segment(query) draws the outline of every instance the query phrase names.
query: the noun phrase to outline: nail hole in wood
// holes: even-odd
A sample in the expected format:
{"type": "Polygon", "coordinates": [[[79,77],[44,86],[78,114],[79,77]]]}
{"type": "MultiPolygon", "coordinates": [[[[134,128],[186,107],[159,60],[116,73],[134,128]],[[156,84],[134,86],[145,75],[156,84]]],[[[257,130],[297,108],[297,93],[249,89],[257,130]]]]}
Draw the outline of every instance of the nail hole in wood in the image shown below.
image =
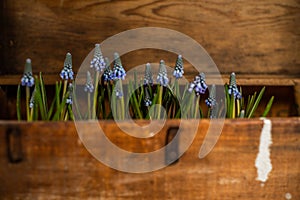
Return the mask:
{"type": "Polygon", "coordinates": [[[176,158],[180,157],[179,156],[179,139],[172,141],[175,137],[179,129],[178,127],[170,127],[167,132],[166,136],[165,151],[165,164],[169,165],[172,164],[172,165],[178,162],[180,160],[176,158]]]}
{"type": "Polygon", "coordinates": [[[23,159],[21,136],[20,130],[18,128],[14,127],[9,127],[6,132],[6,136],[7,152],[8,159],[10,163],[18,163],[22,161],[23,159]]]}

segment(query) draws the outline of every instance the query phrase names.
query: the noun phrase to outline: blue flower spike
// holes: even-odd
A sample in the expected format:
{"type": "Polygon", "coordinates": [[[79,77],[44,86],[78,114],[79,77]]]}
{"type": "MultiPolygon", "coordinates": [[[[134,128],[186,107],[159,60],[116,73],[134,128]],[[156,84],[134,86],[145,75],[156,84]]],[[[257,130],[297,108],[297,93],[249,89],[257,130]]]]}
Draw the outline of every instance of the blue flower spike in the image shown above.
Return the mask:
{"type": "Polygon", "coordinates": [[[182,78],[182,77],[184,73],[184,68],[182,56],[183,55],[179,55],[177,58],[175,66],[173,73],[173,76],[177,79],[182,78]]]}
{"type": "Polygon", "coordinates": [[[101,47],[100,49],[100,44],[95,44],[94,56],[91,62],[90,63],[90,67],[94,69],[95,71],[102,72],[105,68],[106,67],[106,63],[102,54],[101,47]]]}
{"type": "Polygon", "coordinates": [[[119,54],[115,52],[114,55],[114,61],[113,72],[113,76],[112,76],[114,80],[124,80],[126,75],[126,72],[122,65],[122,64],[119,54]]]}
{"type": "Polygon", "coordinates": [[[231,72],[230,79],[230,83],[228,87],[228,94],[231,95],[233,94],[235,99],[240,99],[242,98],[241,94],[238,89],[236,82],[236,76],[234,72],[232,74],[231,72]]]}
{"type": "Polygon", "coordinates": [[[73,87],[72,83],[69,83],[68,88],[68,96],[66,100],[66,104],[72,105],[73,103],[72,94],[73,96],[73,87]]]}
{"type": "Polygon", "coordinates": [[[25,67],[23,77],[22,75],[21,81],[21,85],[23,86],[32,87],[34,84],[34,78],[32,74],[32,70],[31,59],[27,58],[29,59],[26,59],[25,67]]]}
{"type": "Polygon", "coordinates": [[[153,77],[151,68],[151,64],[149,63],[147,63],[145,67],[144,81],[144,85],[148,85],[152,86],[153,84],[153,77]]]}
{"type": "Polygon", "coordinates": [[[64,67],[61,72],[60,75],[60,77],[64,80],[73,80],[74,72],[73,74],[72,65],[72,55],[68,52],[66,55],[65,61],[64,63],[64,67]]]}
{"type": "Polygon", "coordinates": [[[113,72],[110,67],[110,63],[108,58],[106,57],[105,56],[105,61],[106,65],[102,76],[103,76],[103,80],[106,82],[108,82],[112,80],[113,80],[113,72]]]}
{"type": "Polygon", "coordinates": [[[158,75],[157,78],[157,83],[161,85],[162,86],[166,87],[168,85],[169,81],[168,77],[167,76],[167,72],[166,68],[165,63],[162,59],[160,62],[158,75]]]}
{"type": "Polygon", "coordinates": [[[152,102],[150,98],[149,91],[148,93],[148,88],[145,88],[145,95],[144,102],[144,106],[148,107],[152,105],[152,102]]]}
{"type": "Polygon", "coordinates": [[[190,92],[194,91],[197,96],[201,95],[199,94],[204,94],[207,88],[207,86],[205,80],[205,74],[203,73],[201,73],[195,77],[193,82],[191,82],[188,90],[190,92]]]}
{"type": "Polygon", "coordinates": [[[87,71],[86,83],[84,89],[85,92],[92,93],[94,91],[94,87],[92,81],[91,75],[89,71],[87,71]]]}
{"type": "Polygon", "coordinates": [[[210,108],[214,107],[216,104],[216,86],[213,84],[211,87],[210,92],[209,90],[209,95],[208,99],[205,100],[206,105],[210,108]]]}

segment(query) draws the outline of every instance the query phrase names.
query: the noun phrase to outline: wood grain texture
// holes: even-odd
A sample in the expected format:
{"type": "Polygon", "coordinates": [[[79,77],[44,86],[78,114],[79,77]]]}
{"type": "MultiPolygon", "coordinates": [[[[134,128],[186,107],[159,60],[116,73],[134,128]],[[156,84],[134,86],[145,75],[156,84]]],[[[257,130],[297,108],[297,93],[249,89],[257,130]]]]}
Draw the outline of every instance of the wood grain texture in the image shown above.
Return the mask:
{"type": "MultiPolygon", "coordinates": [[[[257,179],[257,172],[254,165],[258,150],[260,134],[263,125],[261,120],[226,120],[222,134],[212,152],[202,160],[197,157],[209,124],[210,120],[201,120],[195,140],[185,154],[181,157],[177,163],[158,171],[144,174],[134,174],[120,172],[105,166],[92,157],[87,151],[79,140],[73,123],[49,123],[45,122],[31,123],[8,121],[0,121],[0,179],[1,183],[0,192],[1,199],[136,199],[280,199],[284,199],[286,193],[290,193],[293,199],[300,199],[300,164],[299,160],[300,152],[300,118],[272,118],[272,144],[270,148],[273,168],[263,188],[257,179]],[[11,128],[18,128],[21,134],[24,158],[22,162],[13,164],[8,162],[5,142],[5,132],[11,128]]],[[[111,140],[116,144],[128,150],[152,151],[155,146],[161,146],[165,141],[165,130],[169,127],[178,126],[179,120],[171,120],[166,123],[162,132],[147,140],[138,140],[121,133],[113,121],[100,122],[111,140]]],[[[185,121],[183,125],[185,131],[192,121],[185,121]]],[[[131,123],[123,122],[123,126],[131,127],[131,123]]],[[[82,122],[87,129],[88,131],[89,123],[82,122]]],[[[137,121],[142,125],[146,121],[137,121]]]]}
{"type": "MultiPolygon", "coordinates": [[[[1,22],[3,30],[1,32],[1,58],[0,74],[4,75],[11,74],[19,74],[23,72],[24,61],[28,57],[32,58],[35,73],[41,71],[47,74],[58,74],[62,67],[65,54],[69,51],[73,54],[75,72],[85,57],[92,49],[95,43],[101,42],[110,36],[129,29],[154,26],[177,30],[191,37],[201,44],[210,54],[222,73],[229,73],[233,71],[239,74],[283,74],[300,76],[300,60],[299,56],[300,34],[300,4],[298,0],[237,1],[223,1],[219,0],[207,1],[183,0],[185,1],[167,0],[156,1],[154,0],[134,1],[127,0],[121,1],[91,0],[86,1],[76,0],[31,0],[27,1],[5,0],[1,2],[1,22]]],[[[130,53],[122,57],[127,70],[137,65],[149,62],[157,62],[161,59],[165,59],[168,65],[173,66],[177,55],[159,51],[144,50],[130,53]]],[[[195,69],[187,64],[186,74],[195,74],[195,69]]]]}

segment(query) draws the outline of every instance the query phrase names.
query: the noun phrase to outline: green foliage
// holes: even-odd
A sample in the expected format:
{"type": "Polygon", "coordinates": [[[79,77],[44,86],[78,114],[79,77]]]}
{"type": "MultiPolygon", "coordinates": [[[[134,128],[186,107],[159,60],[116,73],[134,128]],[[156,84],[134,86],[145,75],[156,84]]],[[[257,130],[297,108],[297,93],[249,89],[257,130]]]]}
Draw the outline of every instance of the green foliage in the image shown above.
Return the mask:
{"type": "MultiPolygon", "coordinates": [[[[196,84],[192,88],[190,84],[186,84],[184,88],[178,81],[178,77],[172,82],[164,84],[151,85],[140,80],[136,72],[134,72],[133,80],[129,80],[128,83],[123,85],[122,79],[116,80],[101,81],[102,72],[98,71],[94,73],[94,82],[90,77],[88,81],[91,87],[94,87],[94,91],[86,92],[87,110],[82,110],[76,95],[77,87],[73,82],[72,90],[68,89],[71,83],[70,80],[57,81],[54,87],[55,94],[52,99],[48,98],[46,89],[43,78],[42,73],[35,77],[35,81],[34,90],[31,92],[29,87],[26,86],[26,112],[28,121],[37,120],[46,120],[53,121],[72,120],[77,119],[82,120],[93,119],[114,119],[123,120],[129,117],[138,119],[185,118],[183,119],[198,118],[203,118],[203,113],[200,105],[202,100],[209,106],[207,116],[210,118],[217,118],[224,115],[228,118],[250,118],[254,116],[263,96],[266,87],[262,88],[259,93],[255,92],[247,97],[243,97],[242,88],[237,89],[234,72],[230,76],[230,84],[224,86],[225,94],[225,99],[215,100],[216,94],[210,94],[210,98],[216,102],[212,104],[207,100],[201,98],[207,87],[207,85],[202,94],[193,90],[196,84]],[[146,98],[148,100],[146,105],[145,103],[146,98]]],[[[19,85],[17,91],[17,99],[16,103],[17,113],[17,119],[22,121],[21,110],[21,86],[19,85]]],[[[274,96],[269,101],[261,117],[266,117],[272,107],[274,96]]],[[[167,76],[165,68],[162,75],[167,76]]],[[[215,85],[214,87],[214,93],[216,93],[215,85]]],[[[153,76],[151,71],[150,76],[153,76]]]]}

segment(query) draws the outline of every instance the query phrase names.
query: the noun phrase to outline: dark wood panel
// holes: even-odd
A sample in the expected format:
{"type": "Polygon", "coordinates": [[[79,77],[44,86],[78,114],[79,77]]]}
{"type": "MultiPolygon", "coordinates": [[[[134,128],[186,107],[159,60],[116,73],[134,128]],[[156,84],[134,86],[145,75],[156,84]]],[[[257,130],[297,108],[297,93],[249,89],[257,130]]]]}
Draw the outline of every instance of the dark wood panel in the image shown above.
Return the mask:
{"type": "MultiPolygon", "coordinates": [[[[97,42],[101,42],[110,36],[129,29],[147,26],[155,26],[173,29],[181,32],[193,38],[201,44],[213,58],[222,73],[229,73],[233,71],[239,74],[275,74],[300,75],[300,59],[299,55],[300,35],[300,5],[298,0],[236,1],[177,1],[173,0],[169,1],[164,0],[160,1],[149,0],[143,1],[117,1],[91,0],[87,1],[75,0],[32,0],[28,1],[4,0],[1,4],[1,23],[3,31],[1,31],[1,52],[3,58],[1,62],[0,74],[22,74],[24,62],[27,57],[32,58],[35,73],[41,71],[48,74],[57,74],[61,69],[66,52],[70,51],[73,55],[75,72],[85,57],[97,42]]],[[[156,51],[141,51],[123,57],[125,67],[129,69],[134,66],[150,61],[158,61],[164,58],[171,67],[175,60],[175,55],[156,51]]],[[[192,66],[187,65],[186,74],[196,73],[192,66]]]]}
{"type": "MultiPolygon", "coordinates": [[[[270,157],[273,168],[263,188],[256,179],[257,175],[255,164],[259,146],[261,130],[263,125],[261,120],[226,120],[221,137],[211,153],[203,159],[198,158],[199,150],[209,125],[210,120],[201,120],[197,135],[189,150],[181,157],[177,163],[158,171],[142,174],[123,173],[105,166],[92,157],[79,140],[73,122],[48,123],[48,122],[31,123],[0,121],[0,179],[1,183],[0,194],[3,199],[133,199],[280,199],[284,199],[288,192],[295,199],[299,199],[300,175],[299,171],[300,167],[299,157],[300,153],[300,118],[276,118],[272,120],[272,144],[270,148],[270,157]],[[24,160],[19,163],[8,163],[5,136],[6,131],[12,127],[19,130],[21,134],[24,160]]],[[[99,122],[114,143],[128,150],[134,150],[151,151],[154,146],[164,144],[166,132],[164,131],[147,140],[137,140],[121,133],[113,121],[99,122]]],[[[179,120],[169,120],[165,125],[165,129],[179,125],[179,120]]],[[[189,130],[189,126],[193,121],[183,121],[184,131],[189,130]]],[[[96,130],[89,130],[89,123],[82,122],[91,133],[96,130]]],[[[131,123],[123,122],[123,126],[131,127],[131,123]]],[[[146,121],[139,121],[140,124],[146,121]]]]}

